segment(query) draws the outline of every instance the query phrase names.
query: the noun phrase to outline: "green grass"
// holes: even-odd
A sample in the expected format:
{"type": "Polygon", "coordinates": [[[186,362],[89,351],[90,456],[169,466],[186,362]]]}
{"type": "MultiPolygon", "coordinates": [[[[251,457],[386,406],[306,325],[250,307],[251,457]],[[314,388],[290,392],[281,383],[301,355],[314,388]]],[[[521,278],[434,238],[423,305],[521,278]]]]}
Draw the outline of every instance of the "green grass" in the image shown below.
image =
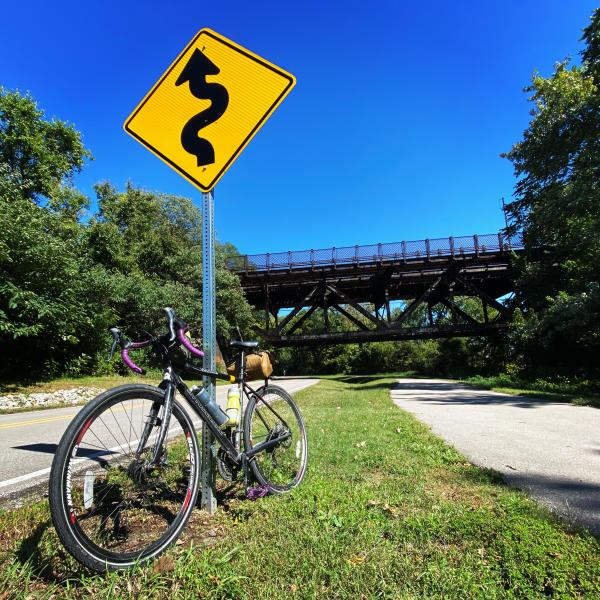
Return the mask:
{"type": "Polygon", "coordinates": [[[49,520],[47,502],[0,515],[0,598],[91,598],[195,599],[200,598],[287,599],[291,598],[398,599],[600,598],[600,545],[588,534],[558,522],[523,493],[506,487],[495,472],[478,469],[409,415],[396,408],[388,398],[393,379],[361,378],[352,383],[341,378],[326,380],[295,395],[305,417],[309,438],[309,468],[304,483],[289,495],[250,501],[243,498],[240,487],[221,487],[218,511],[213,518],[196,509],[180,543],[152,565],[122,574],[98,575],[85,571],[61,549],[49,520]]]}
{"type": "Polygon", "coordinates": [[[572,403],[600,408],[600,384],[596,381],[587,381],[575,383],[564,381],[555,382],[539,379],[531,381],[518,378],[514,379],[506,375],[499,375],[490,377],[474,376],[459,381],[479,388],[514,395],[525,396],[559,402],[572,403]]]}

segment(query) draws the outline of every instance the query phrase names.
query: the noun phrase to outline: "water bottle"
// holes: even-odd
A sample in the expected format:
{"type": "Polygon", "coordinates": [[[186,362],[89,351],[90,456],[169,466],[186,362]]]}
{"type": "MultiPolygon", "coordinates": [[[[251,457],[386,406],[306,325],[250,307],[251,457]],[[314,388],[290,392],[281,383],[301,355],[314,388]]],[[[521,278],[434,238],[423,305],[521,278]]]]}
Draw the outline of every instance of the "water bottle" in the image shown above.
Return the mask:
{"type": "Polygon", "coordinates": [[[225,427],[234,426],[239,423],[240,415],[240,391],[238,385],[231,385],[228,390],[226,411],[228,419],[224,425],[225,427]]]}
{"type": "Polygon", "coordinates": [[[202,387],[194,386],[190,389],[193,394],[206,409],[208,413],[212,416],[219,426],[223,426],[227,421],[228,417],[217,404],[216,401],[211,399],[209,393],[202,387]]]}

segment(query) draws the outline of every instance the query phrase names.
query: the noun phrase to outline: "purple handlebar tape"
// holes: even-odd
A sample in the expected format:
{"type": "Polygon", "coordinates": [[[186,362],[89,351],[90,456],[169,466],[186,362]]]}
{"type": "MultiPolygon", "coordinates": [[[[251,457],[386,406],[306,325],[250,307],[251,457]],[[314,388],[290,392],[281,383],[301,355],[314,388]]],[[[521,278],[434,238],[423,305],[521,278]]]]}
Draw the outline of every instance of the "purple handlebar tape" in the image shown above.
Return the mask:
{"type": "Polygon", "coordinates": [[[200,350],[192,345],[186,337],[185,334],[184,329],[179,329],[177,332],[177,336],[179,340],[183,345],[187,349],[193,354],[200,357],[204,357],[204,353],[200,350]]]}
{"type": "Polygon", "coordinates": [[[151,344],[151,340],[147,340],[143,342],[133,342],[130,347],[135,349],[138,348],[149,346],[151,344]]]}
{"type": "MultiPolygon", "coordinates": [[[[134,349],[145,347],[151,344],[150,340],[142,342],[133,342],[128,348],[124,348],[121,353],[121,357],[124,363],[132,370],[140,374],[145,374],[145,370],[139,367],[132,362],[128,355],[129,349],[133,348],[134,349]]],[[[177,336],[180,342],[193,354],[202,358],[205,354],[200,350],[192,345],[186,337],[184,328],[177,331],[177,336]]]]}
{"type": "MultiPolygon", "coordinates": [[[[140,374],[144,374],[146,372],[145,371],[133,363],[130,359],[128,355],[128,349],[126,348],[122,350],[121,355],[122,359],[127,366],[134,371],[140,374]]],[[[133,348],[134,344],[132,344],[133,348]]]]}

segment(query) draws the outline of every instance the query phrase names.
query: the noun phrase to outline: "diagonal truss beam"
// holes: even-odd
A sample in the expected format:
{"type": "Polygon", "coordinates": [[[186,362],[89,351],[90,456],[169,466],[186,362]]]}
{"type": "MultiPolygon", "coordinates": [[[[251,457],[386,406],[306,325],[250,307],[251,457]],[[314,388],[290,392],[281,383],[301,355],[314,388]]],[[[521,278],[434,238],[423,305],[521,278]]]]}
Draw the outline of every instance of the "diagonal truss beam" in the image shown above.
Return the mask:
{"type": "Polygon", "coordinates": [[[342,291],[338,289],[332,284],[327,284],[327,289],[341,300],[343,304],[346,304],[351,306],[361,314],[374,323],[378,328],[385,327],[389,327],[389,325],[384,321],[374,316],[368,311],[364,309],[361,305],[355,302],[351,299],[342,291]]]}
{"type": "Polygon", "coordinates": [[[369,331],[369,329],[364,323],[360,321],[354,316],[339,305],[339,304],[335,304],[331,306],[343,315],[356,325],[362,330],[369,331]]]}
{"type": "Polygon", "coordinates": [[[286,333],[285,335],[289,335],[295,331],[305,320],[309,318],[312,313],[318,308],[316,304],[308,309],[292,326],[286,333]]]}
{"type": "Polygon", "coordinates": [[[436,281],[427,288],[419,297],[412,301],[410,305],[404,310],[402,314],[397,317],[392,323],[392,327],[399,327],[416,309],[419,305],[425,301],[440,283],[443,277],[439,277],[436,281]]]}
{"type": "Polygon", "coordinates": [[[446,298],[441,300],[440,302],[449,309],[454,312],[455,312],[465,319],[468,322],[474,324],[481,324],[477,320],[467,313],[460,308],[455,302],[451,300],[446,298]]]}
{"type": "Polygon", "coordinates": [[[320,281],[309,293],[285,318],[279,325],[278,329],[281,331],[302,309],[310,304],[312,299],[322,287],[322,285],[320,281]]]}
{"type": "Polygon", "coordinates": [[[488,305],[489,305],[496,309],[500,314],[505,315],[510,313],[509,309],[490,296],[473,283],[462,277],[457,274],[456,280],[461,283],[466,287],[470,289],[478,296],[482,299],[486,301],[488,305]]]}

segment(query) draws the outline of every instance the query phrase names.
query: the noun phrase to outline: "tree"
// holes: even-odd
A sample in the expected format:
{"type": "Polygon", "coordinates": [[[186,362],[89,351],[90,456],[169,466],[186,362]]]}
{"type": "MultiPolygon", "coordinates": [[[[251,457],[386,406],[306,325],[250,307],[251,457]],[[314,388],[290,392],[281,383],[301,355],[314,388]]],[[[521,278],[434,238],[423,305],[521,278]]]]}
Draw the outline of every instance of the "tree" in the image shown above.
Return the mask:
{"type": "Polygon", "coordinates": [[[74,361],[82,364],[92,360],[95,349],[93,330],[106,327],[112,315],[108,307],[103,304],[101,291],[105,286],[103,273],[94,268],[82,268],[80,243],[81,237],[80,212],[87,204],[87,198],[68,185],[71,177],[91,155],[83,146],[80,135],[73,126],[57,120],[47,121],[31,97],[0,89],[0,345],[4,358],[0,371],[15,377],[21,375],[56,374],[74,361]]]}
{"type": "MultiPolygon", "coordinates": [[[[154,326],[157,330],[164,325],[159,307],[170,305],[189,323],[193,331],[200,333],[202,324],[202,233],[200,212],[190,199],[127,186],[125,192],[120,192],[108,183],[96,185],[99,211],[91,220],[86,230],[86,248],[92,261],[119,275],[119,284],[113,302],[122,323],[130,326],[132,333],[154,326]]],[[[226,254],[238,253],[230,244],[223,246],[217,242],[216,255],[216,286],[217,330],[227,338],[235,334],[236,326],[246,331],[254,321],[252,311],[243,294],[238,278],[224,268],[226,254]]]]}
{"type": "Polygon", "coordinates": [[[554,73],[546,79],[534,72],[531,86],[525,89],[532,94],[529,99],[533,104],[532,119],[521,140],[505,156],[513,163],[518,180],[515,187],[515,200],[507,206],[511,222],[508,233],[522,229],[527,254],[521,265],[521,299],[526,313],[533,315],[522,336],[527,352],[554,369],[562,367],[569,371],[597,369],[595,357],[600,354],[600,316],[598,312],[597,287],[600,280],[600,9],[595,9],[581,39],[585,42],[581,66],[571,66],[568,60],[556,64],[554,73]],[[581,337],[572,312],[584,308],[595,316],[590,319],[591,335],[581,337]]]}
{"type": "MultiPolygon", "coordinates": [[[[200,334],[202,321],[202,267],[201,218],[198,210],[189,199],[127,187],[123,194],[107,183],[96,186],[99,210],[87,223],[81,219],[82,210],[88,206],[88,198],[70,186],[72,176],[91,154],[83,147],[79,132],[63,121],[47,121],[31,97],[0,89],[0,350],[5,358],[0,365],[0,377],[53,376],[63,373],[74,375],[105,369],[108,326],[121,324],[131,337],[139,338],[144,330],[164,331],[163,306],[172,305],[190,324],[194,333],[200,334]]],[[[223,267],[225,255],[236,251],[231,245],[217,247],[217,328],[227,337],[238,324],[244,331],[253,321],[252,312],[244,297],[238,279],[223,267]]]]}
{"type": "Polygon", "coordinates": [[[8,194],[18,192],[18,197],[39,200],[51,198],[57,189],[69,181],[73,174],[80,171],[86,160],[92,158],[91,154],[83,145],[80,134],[71,123],[54,119],[50,121],[44,119],[44,111],[38,109],[37,105],[29,95],[22,96],[19,92],[12,92],[0,87],[0,153],[2,165],[0,169],[0,196],[7,197],[8,194]]]}

